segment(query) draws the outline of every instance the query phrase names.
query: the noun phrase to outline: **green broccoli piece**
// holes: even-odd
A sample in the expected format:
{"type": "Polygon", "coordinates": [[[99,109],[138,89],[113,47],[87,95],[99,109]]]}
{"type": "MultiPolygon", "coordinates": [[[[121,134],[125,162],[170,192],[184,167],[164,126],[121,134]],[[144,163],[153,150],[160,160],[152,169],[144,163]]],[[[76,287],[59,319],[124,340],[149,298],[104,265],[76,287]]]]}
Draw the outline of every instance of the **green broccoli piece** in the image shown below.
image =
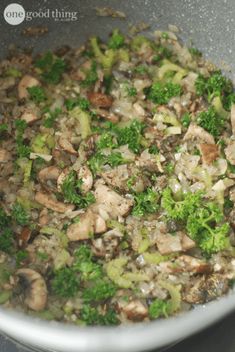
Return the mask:
{"type": "Polygon", "coordinates": [[[229,240],[227,236],[229,231],[229,225],[226,223],[222,223],[224,216],[221,210],[216,203],[209,202],[200,207],[199,207],[192,213],[188,216],[186,228],[190,236],[206,254],[210,255],[217,252],[227,248],[229,244],[229,240]]]}
{"type": "Polygon", "coordinates": [[[65,70],[67,65],[66,64],[64,60],[55,56],[50,52],[45,53],[41,58],[36,61],[35,65],[36,67],[41,69],[42,71],[42,78],[48,83],[53,84],[57,84],[60,82],[62,75],[65,70]]]}
{"type": "Polygon", "coordinates": [[[61,187],[62,192],[65,200],[69,202],[74,204],[80,208],[85,208],[87,207],[91,204],[95,202],[95,198],[93,194],[91,192],[87,192],[84,196],[81,189],[82,184],[82,180],[77,180],[77,176],[75,171],[71,171],[67,177],[65,179],[61,187]]]}
{"type": "Polygon", "coordinates": [[[108,326],[113,325],[117,325],[119,322],[116,313],[113,309],[109,309],[105,314],[100,314],[97,309],[93,307],[88,304],[84,304],[86,305],[83,305],[81,310],[80,313],[80,319],[86,323],[88,325],[106,325],[108,326]]]}
{"type": "Polygon", "coordinates": [[[24,208],[20,203],[17,202],[13,205],[12,210],[12,217],[16,222],[18,224],[22,226],[24,226],[28,224],[29,222],[29,215],[24,208]]]}
{"type": "Polygon", "coordinates": [[[146,94],[148,99],[153,101],[155,103],[160,105],[165,104],[169,103],[168,102],[172,97],[179,96],[182,94],[182,90],[181,85],[168,82],[167,83],[159,82],[155,82],[150,88],[146,88],[145,91],[146,94]]]}
{"type": "Polygon", "coordinates": [[[159,208],[158,202],[159,196],[153,189],[149,188],[147,188],[147,190],[143,192],[134,195],[134,199],[135,203],[133,208],[132,211],[132,215],[140,217],[146,215],[146,214],[155,213],[159,208]]]}
{"type": "Polygon", "coordinates": [[[160,299],[155,299],[150,305],[148,309],[149,317],[152,319],[156,319],[160,317],[168,317],[170,305],[169,301],[165,301],[160,299]]]}
{"type": "Polygon", "coordinates": [[[27,90],[29,92],[30,98],[31,99],[36,103],[40,103],[46,100],[46,96],[45,92],[43,88],[39,86],[31,86],[33,87],[28,87],[27,90]]]}
{"type": "Polygon", "coordinates": [[[71,298],[75,296],[78,292],[78,290],[80,286],[80,281],[78,276],[74,271],[72,268],[69,268],[65,267],[67,268],[62,268],[55,272],[52,280],[51,283],[52,292],[56,295],[57,295],[63,298],[71,298]]]}
{"type": "Polygon", "coordinates": [[[112,35],[108,42],[108,48],[113,49],[118,49],[122,47],[123,47],[125,41],[125,37],[121,34],[119,29],[114,29],[112,33],[112,35]]]}
{"type": "Polygon", "coordinates": [[[166,212],[168,217],[173,219],[180,220],[186,220],[188,216],[192,213],[193,215],[194,210],[198,207],[201,201],[202,196],[202,192],[190,193],[190,192],[185,194],[183,199],[182,200],[178,200],[176,201],[173,196],[171,189],[168,187],[163,190],[162,195],[161,204],[163,208],[166,212]]]}
{"type": "Polygon", "coordinates": [[[212,106],[206,111],[200,112],[197,116],[197,124],[203,128],[215,137],[215,138],[219,136],[223,130],[225,126],[225,122],[223,118],[223,117],[218,114],[213,106],[212,106]]]}

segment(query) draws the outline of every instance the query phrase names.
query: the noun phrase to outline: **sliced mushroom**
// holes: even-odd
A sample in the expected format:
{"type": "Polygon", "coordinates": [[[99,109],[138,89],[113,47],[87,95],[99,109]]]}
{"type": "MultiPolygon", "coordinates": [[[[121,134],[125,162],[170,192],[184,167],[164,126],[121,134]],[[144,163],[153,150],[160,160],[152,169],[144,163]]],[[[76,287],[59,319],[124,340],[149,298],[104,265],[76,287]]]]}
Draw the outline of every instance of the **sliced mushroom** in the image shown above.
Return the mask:
{"type": "Polygon", "coordinates": [[[119,309],[124,312],[128,319],[135,321],[140,321],[144,319],[148,314],[148,310],[146,306],[139,300],[133,300],[127,304],[119,303],[118,306],[119,309]]]}
{"type": "Polygon", "coordinates": [[[164,234],[165,233],[159,233],[156,239],[157,246],[159,251],[163,255],[181,251],[186,251],[190,249],[195,247],[195,242],[182,232],[178,231],[175,235],[172,235],[168,233],[164,234]]]}
{"type": "Polygon", "coordinates": [[[127,199],[121,196],[116,192],[112,190],[108,187],[99,182],[97,182],[95,191],[96,205],[99,209],[100,205],[106,212],[110,214],[110,217],[115,218],[119,216],[123,216],[127,215],[133,205],[133,200],[131,199],[127,199]]]}
{"type": "Polygon", "coordinates": [[[182,272],[197,273],[207,273],[211,271],[211,265],[205,261],[191,256],[185,255],[181,255],[181,256],[177,258],[174,262],[164,262],[159,264],[160,268],[169,273],[178,273],[182,272]]]}
{"type": "Polygon", "coordinates": [[[235,136],[235,104],[233,104],[231,108],[231,122],[233,135],[235,136]]]}
{"type": "Polygon", "coordinates": [[[227,147],[226,147],[224,151],[226,156],[226,159],[233,165],[235,165],[235,142],[230,143],[227,147]]]}
{"type": "Polygon", "coordinates": [[[202,155],[202,159],[203,163],[207,164],[211,164],[214,161],[219,157],[219,150],[217,145],[213,144],[209,144],[203,143],[204,144],[199,144],[199,149],[202,155]]]}
{"type": "Polygon", "coordinates": [[[78,179],[80,179],[82,180],[81,191],[85,193],[86,193],[92,188],[93,182],[93,177],[92,173],[89,168],[85,165],[84,165],[78,170],[77,175],[78,173],[78,179]]]}
{"type": "Polygon", "coordinates": [[[35,196],[35,201],[47,208],[60,213],[65,213],[74,209],[75,206],[71,204],[65,204],[54,199],[49,195],[41,192],[37,192],[35,196]]]}
{"type": "Polygon", "coordinates": [[[228,280],[223,275],[219,274],[210,274],[212,275],[207,275],[196,279],[190,283],[189,287],[186,286],[185,291],[183,295],[183,300],[189,303],[194,304],[202,304],[213,300],[217,297],[221,296],[227,292],[229,288],[228,284],[228,280]]]}
{"type": "Polygon", "coordinates": [[[183,139],[185,141],[195,139],[201,140],[206,143],[209,144],[215,144],[215,141],[213,136],[202,128],[202,127],[196,125],[192,123],[188,128],[188,129],[183,139]]]}
{"type": "Polygon", "coordinates": [[[40,311],[44,309],[46,305],[47,301],[47,287],[45,281],[41,275],[35,271],[31,269],[26,268],[22,268],[22,269],[17,270],[16,274],[26,282],[27,288],[25,303],[29,308],[35,311],[40,311]]]}
{"type": "Polygon", "coordinates": [[[96,107],[105,108],[107,108],[111,107],[113,101],[112,97],[102,93],[89,92],[91,93],[88,93],[88,98],[92,105],[96,107]]]}
{"type": "Polygon", "coordinates": [[[19,99],[27,98],[29,96],[29,92],[28,92],[27,88],[40,85],[40,83],[37,79],[32,76],[28,75],[24,75],[26,76],[23,76],[18,85],[18,93],[19,99]]]}
{"type": "Polygon", "coordinates": [[[74,148],[71,142],[68,141],[67,137],[61,136],[58,141],[59,146],[66,152],[68,152],[68,153],[73,155],[77,155],[78,153],[74,148]]]}
{"type": "Polygon", "coordinates": [[[38,174],[38,179],[39,177],[40,182],[45,184],[49,181],[57,181],[58,177],[59,177],[61,172],[60,169],[53,165],[48,167],[41,169],[38,174]]]}
{"type": "Polygon", "coordinates": [[[10,159],[11,161],[11,155],[9,151],[8,153],[8,151],[4,149],[0,149],[0,163],[7,163],[10,159]]]}
{"type": "Polygon", "coordinates": [[[70,241],[77,241],[89,239],[94,233],[100,233],[105,232],[107,228],[106,225],[105,221],[99,216],[88,209],[85,213],[80,216],[79,221],[78,223],[75,223],[69,226],[67,230],[67,235],[70,241]]]}

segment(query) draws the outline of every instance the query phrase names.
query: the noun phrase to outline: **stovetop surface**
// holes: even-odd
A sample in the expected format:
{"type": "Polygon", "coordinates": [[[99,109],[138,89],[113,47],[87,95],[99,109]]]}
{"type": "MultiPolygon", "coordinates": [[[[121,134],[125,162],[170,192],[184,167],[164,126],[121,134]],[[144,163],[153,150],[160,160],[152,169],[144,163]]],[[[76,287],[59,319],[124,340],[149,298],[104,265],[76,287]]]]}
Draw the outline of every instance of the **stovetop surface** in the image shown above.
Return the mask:
{"type": "MultiPolygon", "coordinates": [[[[169,352],[206,352],[210,351],[217,352],[235,352],[235,313],[233,313],[227,317],[204,331],[189,338],[168,349],[163,350],[169,352]]],[[[0,335],[0,352],[33,352],[36,350],[25,347],[10,340],[0,335]]],[[[157,352],[157,350],[153,351],[148,352],[157,352]]]]}

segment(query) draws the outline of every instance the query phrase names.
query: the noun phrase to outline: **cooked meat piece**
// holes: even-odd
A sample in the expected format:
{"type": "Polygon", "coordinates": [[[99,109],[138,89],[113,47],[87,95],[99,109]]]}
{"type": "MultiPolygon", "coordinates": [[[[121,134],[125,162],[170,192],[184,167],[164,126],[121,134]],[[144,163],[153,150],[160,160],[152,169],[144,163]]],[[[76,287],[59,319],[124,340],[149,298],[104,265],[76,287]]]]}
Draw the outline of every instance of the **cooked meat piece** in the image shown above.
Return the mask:
{"type": "Polygon", "coordinates": [[[77,155],[78,153],[74,148],[72,144],[67,138],[68,137],[62,136],[61,136],[58,141],[59,146],[66,152],[68,152],[68,153],[73,155],[77,155]]]}
{"type": "Polygon", "coordinates": [[[235,165],[235,142],[231,142],[224,150],[227,160],[233,165],[235,165]]]}
{"type": "Polygon", "coordinates": [[[46,183],[48,181],[57,181],[58,178],[60,174],[60,169],[55,166],[50,166],[45,168],[44,168],[39,171],[38,176],[40,182],[42,183],[46,183]]]}
{"type": "Polygon", "coordinates": [[[183,139],[185,141],[193,139],[197,139],[202,141],[208,144],[215,144],[215,141],[213,136],[202,128],[202,127],[196,125],[192,123],[191,123],[183,139]]]}
{"type": "Polygon", "coordinates": [[[124,312],[128,319],[135,321],[143,320],[148,314],[148,310],[146,306],[139,300],[133,300],[127,304],[119,303],[118,308],[122,311],[124,312]]]}
{"type": "Polygon", "coordinates": [[[188,303],[195,304],[202,304],[210,301],[216,298],[221,296],[227,292],[229,288],[228,283],[228,279],[223,276],[224,275],[218,274],[210,274],[212,275],[207,275],[198,278],[194,280],[186,287],[182,299],[188,303]]]}
{"type": "Polygon", "coordinates": [[[99,108],[107,108],[111,107],[113,101],[112,97],[102,93],[89,92],[91,93],[88,93],[88,98],[92,105],[99,108]]]}
{"type": "Polygon", "coordinates": [[[23,120],[28,124],[31,124],[36,121],[40,119],[41,117],[37,111],[36,110],[35,108],[34,112],[32,108],[28,108],[22,113],[21,118],[23,120]]]}
{"type": "Polygon", "coordinates": [[[35,196],[35,201],[44,206],[47,208],[60,213],[65,213],[65,212],[73,210],[75,207],[75,206],[71,204],[67,204],[60,202],[55,199],[52,198],[51,195],[46,194],[41,192],[37,192],[35,196]]]}
{"type": "Polygon", "coordinates": [[[95,192],[96,204],[97,208],[101,207],[101,208],[105,209],[107,213],[109,213],[110,217],[115,218],[119,216],[126,216],[130,210],[133,204],[133,200],[125,198],[121,196],[116,192],[112,190],[108,187],[99,182],[97,182],[95,186],[95,192]]]}
{"type": "Polygon", "coordinates": [[[20,81],[18,85],[18,91],[19,99],[27,98],[29,96],[29,92],[28,92],[27,88],[40,85],[40,82],[36,78],[29,75],[25,75],[20,81]]]}
{"type": "Polygon", "coordinates": [[[195,242],[192,240],[186,235],[180,231],[179,231],[174,235],[172,235],[168,233],[164,234],[165,233],[159,233],[156,239],[157,246],[160,253],[164,255],[180,251],[186,251],[190,249],[195,247],[195,242]]]}
{"type": "Polygon", "coordinates": [[[213,144],[208,144],[202,143],[204,144],[199,144],[199,148],[202,155],[202,159],[203,163],[208,164],[210,164],[218,158],[219,154],[219,150],[217,145],[213,144]]]}

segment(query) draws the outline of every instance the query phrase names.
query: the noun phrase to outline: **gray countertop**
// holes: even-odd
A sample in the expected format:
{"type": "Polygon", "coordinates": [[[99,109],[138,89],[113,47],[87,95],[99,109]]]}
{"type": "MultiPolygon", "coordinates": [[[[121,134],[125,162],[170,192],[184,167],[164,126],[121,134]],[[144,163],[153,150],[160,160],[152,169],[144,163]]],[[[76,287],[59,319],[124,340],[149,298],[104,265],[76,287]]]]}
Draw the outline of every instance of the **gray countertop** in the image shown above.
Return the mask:
{"type": "MultiPolygon", "coordinates": [[[[234,332],[235,320],[235,312],[227,317],[206,330],[189,338],[166,350],[168,352],[183,352],[187,351],[194,352],[206,352],[210,351],[217,352],[235,352],[235,336],[234,332]]],[[[0,352],[34,352],[34,350],[18,345],[14,342],[11,341],[0,335],[0,352]]],[[[150,351],[153,352],[158,352],[156,351],[150,351]]]]}

